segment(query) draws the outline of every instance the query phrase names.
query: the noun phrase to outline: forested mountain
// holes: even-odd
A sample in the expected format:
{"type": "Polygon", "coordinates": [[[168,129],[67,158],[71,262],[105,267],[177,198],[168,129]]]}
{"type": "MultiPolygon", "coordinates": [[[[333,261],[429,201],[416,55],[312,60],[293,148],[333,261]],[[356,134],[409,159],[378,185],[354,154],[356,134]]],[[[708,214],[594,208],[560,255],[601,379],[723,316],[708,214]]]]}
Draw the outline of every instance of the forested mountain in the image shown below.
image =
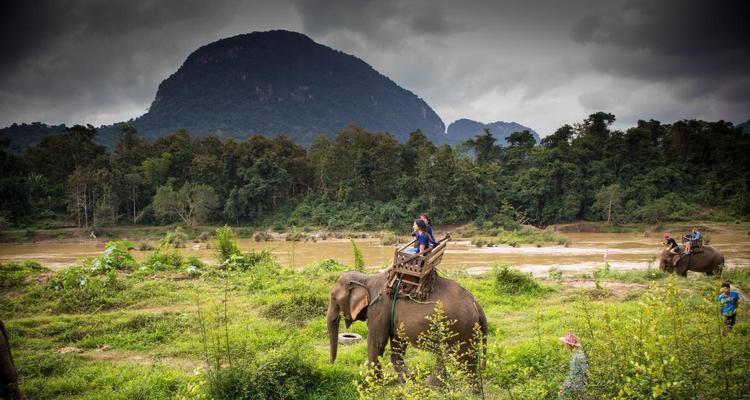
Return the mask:
{"type": "Polygon", "coordinates": [[[332,138],[320,136],[307,149],[285,137],[252,136],[242,140],[192,135],[184,130],[152,141],[142,138],[133,127],[121,125],[117,142],[110,150],[96,143],[97,130],[76,125],[61,135],[48,136],[19,155],[9,150],[7,141],[0,141],[0,225],[26,226],[42,219],[56,218],[83,226],[100,226],[127,223],[159,224],[177,221],[290,226],[313,225],[346,229],[410,228],[409,219],[425,211],[441,225],[468,222],[512,227],[519,217],[541,226],[580,219],[626,222],[750,217],[750,137],[730,123],[689,120],[664,125],[656,121],[642,121],[625,131],[610,129],[615,116],[601,111],[572,126],[566,125],[536,144],[531,132],[513,132],[504,148],[492,133],[483,133],[466,142],[472,156],[447,145],[436,146],[422,132],[412,132],[403,144],[389,133],[370,133],[358,127],[347,128],[332,138]]]}
{"type": "Polygon", "coordinates": [[[16,124],[0,129],[0,140],[7,140],[10,142],[9,146],[12,151],[19,152],[31,145],[38,143],[45,137],[52,135],[56,135],[64,133],[67,129],[67,125],[56,125],[52,126],[37,122],[29,124],[16,124]]]}
{"type": "Polygon", "coordinates": [[[148,112],[131,122],[144,137],[153,138],[184,128],[193,133],[213,133],[221,137],[245,138],[253,134],[273,135],[282,133],[298,143],[309,144],[320,133],[332,135],[352,124],[377,132],[389,132],[399,139],[406,140],[409,132],[419,129],[432,141],[446,129],[442,120],[424,101],[411,92],[402,88],[360,59],[317,43],[300,33],[279,30],[246,34],[217,41],[202,47],[191,54],[177,72],[162,82],[148,112]]]}
{"type": "Polygon", "coordinates": [[[473,138],[477,135],[483,134],[485,129],[489,130],[492,135],[496,138],[501,146],[507,146],[507,139],[513,132],[521,132],[525,130],[529,131],[533,136],[536,142],[539,143],[540,137],[536,131],[515,122],[509,122],[499,121],[486,124],[468,119],[459,119],[448,126],[446,134],[439,139],[437,143],[444,143],[452,145],[456,145],[473,138]]]}

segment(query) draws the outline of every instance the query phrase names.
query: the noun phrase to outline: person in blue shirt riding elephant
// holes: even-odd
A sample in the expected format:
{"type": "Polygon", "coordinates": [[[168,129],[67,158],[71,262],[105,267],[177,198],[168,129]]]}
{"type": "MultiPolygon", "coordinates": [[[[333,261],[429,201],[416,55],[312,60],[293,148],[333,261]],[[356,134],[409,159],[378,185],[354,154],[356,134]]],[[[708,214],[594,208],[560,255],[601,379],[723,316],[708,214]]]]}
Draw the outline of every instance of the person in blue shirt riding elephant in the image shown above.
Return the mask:
{"type": "Polygon", "coordinates": [[[430,249],[430,240],[428,231],[426,223],[422,219],[418,219],[414,221],[413,227],[415,235],[415,243],[414,247],[410,247],[404,250],[406,253],[413,254],[423,254],[430,249]]]}
{"type": "Polygon", "coordinates": [[[685,236],[685,253],[687,254],[691,254],[692,249],[695,244],[702,238],[702,235],[695,226],[692,229],[692,233],[688,235],[685,236]]]}

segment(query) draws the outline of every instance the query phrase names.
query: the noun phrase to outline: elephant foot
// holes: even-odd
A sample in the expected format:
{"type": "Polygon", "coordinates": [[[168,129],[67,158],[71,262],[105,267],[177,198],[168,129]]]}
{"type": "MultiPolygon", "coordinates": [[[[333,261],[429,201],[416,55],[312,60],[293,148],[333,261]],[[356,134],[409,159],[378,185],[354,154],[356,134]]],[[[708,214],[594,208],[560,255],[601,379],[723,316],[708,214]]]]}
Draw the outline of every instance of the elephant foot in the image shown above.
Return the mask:
{"type": "Polygon", "coordinates": [[[405,383],[409,380],[413,379],[413,377],[414,377],[412,373],[408,371],[397,371],[398,373],[398,382],[401,383],[405,383]]]}

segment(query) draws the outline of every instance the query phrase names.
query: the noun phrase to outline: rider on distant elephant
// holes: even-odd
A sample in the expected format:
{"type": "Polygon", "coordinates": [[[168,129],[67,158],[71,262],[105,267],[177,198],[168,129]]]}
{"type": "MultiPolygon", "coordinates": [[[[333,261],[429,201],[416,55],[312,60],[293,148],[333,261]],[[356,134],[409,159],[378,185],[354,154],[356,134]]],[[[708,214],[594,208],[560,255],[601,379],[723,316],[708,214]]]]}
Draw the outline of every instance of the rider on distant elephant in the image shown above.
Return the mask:
{"type": "Polygon", "coordinates": [[[685,236],[685,253],[690,255],[694,244],[696,244],[698,240],[702,239],[702,235],[695,226],[692,229],[692,233],[688,235],[685,236]]]}
{"type": "Polygon", "coordinates": [[[672,254],[676,254],[679,252],[679,248],[677,243],[674,239],[670,237],[669,233],[665,233],[664,238],[664,244],[669,250],[672,254]]]}

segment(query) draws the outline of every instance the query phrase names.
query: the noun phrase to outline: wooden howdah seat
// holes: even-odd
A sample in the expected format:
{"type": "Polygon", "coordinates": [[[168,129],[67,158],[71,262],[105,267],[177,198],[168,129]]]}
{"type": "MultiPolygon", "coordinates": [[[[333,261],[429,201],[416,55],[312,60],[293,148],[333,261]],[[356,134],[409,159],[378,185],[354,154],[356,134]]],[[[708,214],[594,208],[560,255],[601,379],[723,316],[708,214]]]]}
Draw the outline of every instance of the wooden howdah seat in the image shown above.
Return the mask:
{"type": "MultiPolygon", "coordinates": [[[[689,241],[691,246],[691,253],[699,253],[702,251],[703,243],[703,237],[702,237],[698,239],[692,239],[687,235],[683,237],[684,242],[685,241],[689,241]]],[[[681,250],[684,251],[684,248],[681,250]]]]}
{"type": "Polygon", "coordinates": [[[416,239],[401,247],[395,250],[393,265],[393,272],[390,277],[388,286],[392,291],[396,284],[400,279],[399,292],[414,293],[419,297],[425,297],[432,290],[431,282],[434,282],[434,276],[437,266],[440,264],[448,242],[451,237],[449,232],[447,235],[438,241],[439,245],[421,255],[405,253],[404,250],[410,247],[414,247],[416,239]]]}

